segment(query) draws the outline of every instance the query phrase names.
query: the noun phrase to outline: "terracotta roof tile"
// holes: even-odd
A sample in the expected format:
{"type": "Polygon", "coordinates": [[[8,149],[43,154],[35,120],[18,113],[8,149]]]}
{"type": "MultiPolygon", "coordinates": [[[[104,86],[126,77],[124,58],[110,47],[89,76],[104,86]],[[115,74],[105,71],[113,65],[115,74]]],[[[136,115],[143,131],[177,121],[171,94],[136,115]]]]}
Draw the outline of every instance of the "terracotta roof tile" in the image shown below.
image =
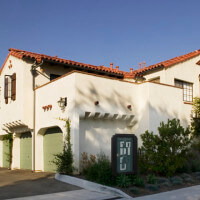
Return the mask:
{"type": "Polygon", "coordinates": [[[39,64],[42,60],[54,61],[60,63],[72,65],[86,68],[87,69],[93,69],[99,71],[111,73],[118,75],[122,75],[126,72],[114,69],[111,69],[107,67],[101,66],[96,66],[94,65],[77,62],[70,60],[63,59],[56,56],[49,56],[47,55],[30,52],[17,49],[10,48],[9,51],[10,51],[10,55],[12,55],[20,59],[27,58],[35,59],[39,64]]]}
{"type": "MultiPolygon", "coordinates": [[[[159,67],[162,67],[167,68],[179,63],[183,62],[187,60],[197,56],[200,55],[200,49],[198,50],[197,50],[193,52],[183,55],[177,57],[161,62],[154,65],[149,66],[140,70],[133,71],[135,72],[135,75],[140,76],[144,72],[150,71],[159,67]]],[[[200,60],[197,64],[199,63],[200,65],[200,60]]]]}
{"type": "MultiPolygon", "coordinates": [[[[127,72],[116,69],[112,69],[108,67],[102,66],[96,66],[94,65],[77,62],[70,60],[63,59],[56,56],[50,56],[43,54],[35,53],[17,49],[11,48],[8,50],[10,51],[8,55],[12,55],[20,59],[27,58],[35,59],[39,64],[42,60],[54,61],[60,63],[72,65],[85,68],[88,69],[93,69],[99,71],[99,72],[112,73],[115,75],[119,75],[129,79],[135,78],[135,76],[143,76],[143,72],[152,71],[150,70],[161,68],[159,67],[167,68],[178,63],[183,62],[196,56],[200,55],[200,50],[197,50],[193,52],[180,56],[171,59],[143,68],[140,70],[136,70],[131,72],[127,72]]],[[[0,75],[5,64],[6,60],[0,71],[0,75]]],[[[200,65],[200,61],[199,60],[196,64],[200,65]]],[[[9,58],[7,57],[6,61],[8,59],[9,58]]]]}

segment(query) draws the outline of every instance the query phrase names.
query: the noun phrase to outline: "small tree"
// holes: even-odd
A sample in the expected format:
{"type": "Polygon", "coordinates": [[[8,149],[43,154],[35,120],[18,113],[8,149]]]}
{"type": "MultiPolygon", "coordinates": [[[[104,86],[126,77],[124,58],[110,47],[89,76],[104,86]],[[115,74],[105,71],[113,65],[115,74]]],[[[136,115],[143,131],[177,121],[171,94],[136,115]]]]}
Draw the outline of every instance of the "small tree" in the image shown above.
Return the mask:
{"type": "Polygon", "coordinates": [[[192,108],[191,121],[191,125],[192,135],[197,138],[200,138],[200,97],[195,97],[193,100],[192,108]]]}
{"type": "Polygon", "coordinates": [[[60,120],[65,121],[66,133],[67,131],[66,140],[64,142],[63,148],[63,152],[59,154],[56,154],[55,157],[54,163],[55,163],[57,167],[57,171],[60,173],[62,173],[70,175],[73,173],[73,168],[74,170],[73,163],[73,155],[71,145],[72,147],[70,139],[71,139],[70,131],[71,129],[71,123],[70,119],[60,119],[59,117],[60,120]]]}
{"type": "Polygon", "coordinates": [[[180,125],[180,120],[176,119],[169,120],[166,124],[163,122],[160,123],[160,127],[158,127],[159,134],[157,135],[153,134],[153,132],[149,132],[147,131],[143,134],[141,136],[143,143],[143,145],[140,150],[142,152],[140,160],[140,167],[142,164],[143,170],[159,174],[170,176],[174,174],[178,168],[181,168],[184,164],[186,160],[186,156],[189,148],[190,141],[189,136],[190,132],[188,127],[186,130],[180,125]]]}

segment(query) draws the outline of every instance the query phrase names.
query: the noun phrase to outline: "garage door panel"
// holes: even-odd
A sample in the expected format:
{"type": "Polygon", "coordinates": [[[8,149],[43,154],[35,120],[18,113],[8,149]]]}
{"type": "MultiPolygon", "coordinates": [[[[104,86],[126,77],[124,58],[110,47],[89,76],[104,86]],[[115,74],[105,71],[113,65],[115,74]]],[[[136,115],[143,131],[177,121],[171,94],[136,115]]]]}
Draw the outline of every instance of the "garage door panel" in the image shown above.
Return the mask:
{"type": "Polygon", "coordinates": [[[3,167],[8,168],[9,168],[9,156],[10,152],[9,147],[9,140],[3,140],[3,167]]]}
{"type": "Polygon", "coordinates": [[[63,149],[63,135],[60,129],[61,128],[50,128],[52,129],[48,129],[45,133],[43,142],[44,154],[44,171],[53,172],[57,171],[56,170],[56,166],[53,162],[55,159],[55,155],[61,153],[63,149]]]}
{"type": "Polygon", "coordinates": [[[23,169],[30,169],[31,171],[32,167],[32,137],[30,132],[26,132],[28,133],[23,133],[20,138],[20,168],[23,169]]]}

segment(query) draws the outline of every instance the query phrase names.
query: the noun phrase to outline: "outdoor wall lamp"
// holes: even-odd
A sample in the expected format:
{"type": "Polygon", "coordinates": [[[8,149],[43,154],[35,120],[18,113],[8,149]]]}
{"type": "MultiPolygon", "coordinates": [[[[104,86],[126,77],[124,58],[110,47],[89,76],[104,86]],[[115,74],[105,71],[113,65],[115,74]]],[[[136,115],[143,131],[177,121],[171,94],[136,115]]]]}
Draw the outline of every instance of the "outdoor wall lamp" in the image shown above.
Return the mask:
{"type": "Polygon", "coordinates": [[[58,106],[63,110],[67,105],[67,97],[63,98],[61,96],[60,99],[58,102],[58,106]]]}

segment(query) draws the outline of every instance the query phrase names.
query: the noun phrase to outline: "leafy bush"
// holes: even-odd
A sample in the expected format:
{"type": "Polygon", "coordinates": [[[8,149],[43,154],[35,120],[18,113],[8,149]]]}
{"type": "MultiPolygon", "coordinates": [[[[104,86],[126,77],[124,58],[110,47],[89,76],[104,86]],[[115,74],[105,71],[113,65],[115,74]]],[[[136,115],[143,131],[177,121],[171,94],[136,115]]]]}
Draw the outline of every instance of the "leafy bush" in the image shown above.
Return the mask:
{"type": "Polygon", "coordinates": [[[73,168],[74,170],[73,163],[73,157],[71,145],[70,138],[71,140],[70,129],[71,123],[69,119],[60,119],[66,122],[66,125],[65,125],[67,133],[66,138],[66,142],[64,144],[63,148],[63,152],[55,155],[55,160],[52,162],[56,164],[57,168],[57,172],[70,175],[73,173],[73,168]]]}
{"type": "Polygon", "coordinates": [[[112,185],[114,183],[114,179],[112,175],[111,164],[109,158],[102,152],[99,153],[101,154],[97,154],[97,161],[94,162],[89,165],[88,166],[84,171],[87,179],[93,181],[103,184],[108,185],[112,185]]]}
{"type": "Polygon", "coordinates": [[[186,162],[183,167],[178,170],[178,172],[195,172],[200,171],[200,143],[199,139],[193,138],[193,141],[189,151],[188,157],[186,162]]]}
{"type": "Polygon", "coordinates": [[[131,185],[131,178],[130,180],[129,176],[122,174],[118,176],[117,176],[116,180],[117,186],[121,187],[122,188],[126,188],[131,185]]]}
{"type": "Polygon", "coordinates": [[[193,100],[192,110],[191,121],[191,127],[192,133],[194,137],[200,137],[200,99],[199,97],[195,97],[193,100]]]}
{"type": "Polygon", "coordinates": [[[151,191],[157,191],[159,188],[160,187],[156,184],[145,184],[145,188],[151,191]]]}
{"type": "Polygon", "coordinates": [[[147,182],[150,184],[156,184],[157,183],[157,179],[155,175],[151,174],[147,176],[147,182]]]}
{"type": "Polygon", "coordinates": [[[189,136],[190,132],[188,127],[186,130],[180,125],[180,120],[176,119],[172,119],[174,120],[169,120],[165,125],[164,122],[160,122],[160,127],[158,127],[159,134],[157,135],[153,134],[153,132],[146,131],[145,133],[141,135],[142,140],[144,145],[139,149],[141,153],[139,159],[139,164],[142,170],[147,172],[170,176],[174,174],[178,168],[182,167],[186,161],[190,142],[189,136]]]}
{"type": "Polygon", "coordinates": [[[87,170],[90,166],[96,162],[96,156],[91,154],[89,158],[88,155],[88,153],[84,152],[81,154],[81,156],[80,167],[83,174],[86,174],[87,172],[87,170]]]}
{"type": "Polygon", "coordinates": [[[173,178],[172,176],[170,180],[172,184],[173,185],[179,185],[183,184],[183,179],[181,177],[175,176],[173,178]]]}
{"type": "Polygon", "coordinates": [[[135,178],[133,182],[134,185],[138,187],[144,187],[145,183],[144,185],[144,180],[140,177],[139,176],[135,176],[135,178]]]}

